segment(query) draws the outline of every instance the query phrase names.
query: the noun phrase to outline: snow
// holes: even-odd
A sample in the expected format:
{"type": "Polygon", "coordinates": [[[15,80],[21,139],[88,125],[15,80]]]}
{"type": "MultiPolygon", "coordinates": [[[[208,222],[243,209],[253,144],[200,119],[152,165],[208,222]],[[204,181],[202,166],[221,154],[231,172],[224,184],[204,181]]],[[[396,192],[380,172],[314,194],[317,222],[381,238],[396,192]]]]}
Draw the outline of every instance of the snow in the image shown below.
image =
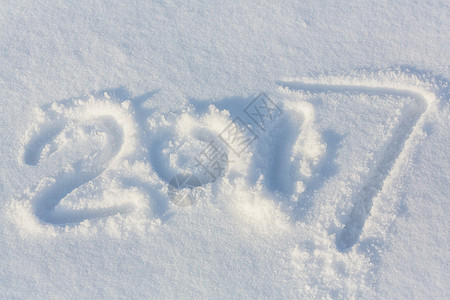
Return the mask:
{"type": "Polygon", "coordinates": [[[299,299],[449,298],[448,222],[450,169],[449,45],[450,7],[445,1],[421,2],[292,1],[203,3],[174,1],[94,2],[93,1],[39,2],[3,2],[0,6],[0,98],[0,264],[0,294],[6,298],[242,298],[299,299]]]}

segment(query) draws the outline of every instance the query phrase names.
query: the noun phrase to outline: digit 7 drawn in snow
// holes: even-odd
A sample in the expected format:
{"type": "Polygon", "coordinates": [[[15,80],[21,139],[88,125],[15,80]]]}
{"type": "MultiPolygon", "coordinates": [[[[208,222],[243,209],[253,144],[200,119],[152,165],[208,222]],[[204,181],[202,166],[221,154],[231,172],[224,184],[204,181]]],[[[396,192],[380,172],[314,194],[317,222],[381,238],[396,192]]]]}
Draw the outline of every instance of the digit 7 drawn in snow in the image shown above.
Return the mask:
{"type": "Polygon", "coordinates": [[[382,191],[385,181],[389,176],[395,165],[401,160],[403,153],[411,147],[411,138],[416,131],[419,124],[430,105],[436,101],[436,96],[432,93],[427,92],[414,87],[399,88],[392,83],[381,84],[378,82],[369,82],[366,84],[361,84],[349,82],[348,84],[337,84],[314,81],[310,80],[310,82],[290,81],[281,82],[281,85],[289,89],[306,91],[310,93],[351,93],[371,95],[385,95],[407,97],[414,99],[414,104],[405,111],[400,118],[398,126],[394,129],[391,137],[383,147],[381,158],[375,163],[375,167],[370,170],[368,175],[358,191],[353,193],[352,199],[353,207],[343,228],[336,238],[336,246],[341,251],[345,251],[352,247],[358,240],[363,230],[364,225],[370,213],[373,203],[374,198],[382,191]]]}

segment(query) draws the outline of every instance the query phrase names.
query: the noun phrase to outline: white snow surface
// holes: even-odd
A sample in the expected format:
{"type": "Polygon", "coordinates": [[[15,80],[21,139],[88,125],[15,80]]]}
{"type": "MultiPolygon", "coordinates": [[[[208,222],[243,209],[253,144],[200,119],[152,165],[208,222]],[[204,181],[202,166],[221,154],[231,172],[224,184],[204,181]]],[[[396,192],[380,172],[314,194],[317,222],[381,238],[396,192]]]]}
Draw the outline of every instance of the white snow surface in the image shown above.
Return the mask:
{"type": "Polygon", "coordinates": [[[448,299],[450,295],[449,211],[450,197],[450,129],[449,62],[450,4],[446,1],[170,1],[24,1],[1,1],[0,7],[0,298],[67,299],[92,298],[189,299],[448,299]],[[221,155],[211,159],[212,149],[221,155]]]}

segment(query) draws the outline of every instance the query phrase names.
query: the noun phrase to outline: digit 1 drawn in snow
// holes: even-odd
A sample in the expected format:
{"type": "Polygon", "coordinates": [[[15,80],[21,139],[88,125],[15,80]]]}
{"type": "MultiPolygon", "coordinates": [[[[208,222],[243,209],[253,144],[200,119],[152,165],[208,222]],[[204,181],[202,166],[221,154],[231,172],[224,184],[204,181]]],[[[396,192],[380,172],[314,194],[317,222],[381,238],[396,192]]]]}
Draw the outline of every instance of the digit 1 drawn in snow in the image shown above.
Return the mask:
{"type": "MultiPolygon", "coordinates": [[[[284,87],[295,90],[302,90],[311,93],[347,93],[373,95],[388,95],[395,96],[406,97],[416,100],[403,113],[400,118],[397,127],[393,130],[392,135],[382,149],[382,154],[369,173],[358,191],[354,192],[352,198],[353,207],[343,228],[337,235],[336,240],[336,246],[341,251],[345,251],[349,249],[358,241],[371,210],[374,198],[382,191],[384,182],[388,178],[391,171],[405,150],[411,146],[409,141],[422,117],[431,103],[435,102],[436,99],[434,94],[420,89],[413,86],[408,86],[404,88],[399,88],[393,82],[381,83],[376,81],[363,84],[352,82],[340,84],[326,83],[318,81],[308,80],[307,82],[295,81],[286,81],[279,83],[284,87]]],[[[339,82],[343,81],[338,79],[339,82]]]]}
{"type": "Polygon", "coordinates": [[[57,225],[78,223],[86,220],[102,218],[118,214],[126,214],[135,210],[137,202],[131,200],[125,201],[120,199],[136,199],[144,197],[138,191],[130,189],[126,190],[113,180],[104,176],[108,172],[116,171],[126,158],[136,150],[136,126],[132,115],[128,109],[129,103],[126,101],[121,104],[113,103],[106,93],[102,99],[92,96],[86,100],[76,100],[53,104],[40,110],[39,122],[29,130],[29,141],[26,146],[23,158],[26,165],[39,166],[45,163],[48,170],[54,164],[63,164],[62,170],[41,180],[34,193],[30,193],[30,201],[33,214],[42,222],[57,225]],[[84,199],[84,203],[62,206],[61,202],[73,193],[86,193],[89,189],[94,190],[93,194],[98,194],[96,187],[106,185],[104,193],[110,189],[110,195],[114,200],[109,199],[106,203],[99,203],[92,200],[92,194],[88,192],[84,199]],[[79,192],[81,186],[85,188],[79,192]]]}

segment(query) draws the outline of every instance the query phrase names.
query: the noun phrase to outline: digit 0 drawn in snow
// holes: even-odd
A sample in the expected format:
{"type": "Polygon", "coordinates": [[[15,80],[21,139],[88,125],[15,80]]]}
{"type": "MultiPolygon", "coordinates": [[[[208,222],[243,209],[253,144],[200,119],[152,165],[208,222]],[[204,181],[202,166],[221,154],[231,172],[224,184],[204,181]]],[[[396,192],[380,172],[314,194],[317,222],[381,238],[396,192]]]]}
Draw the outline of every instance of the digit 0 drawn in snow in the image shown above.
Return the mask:
{"type": "Polygon", "coordinates": [[[364,95],[371,96],[383,96],[407,98],[412,99],[413,103],[405,107],[398,119],[396,127],[392,129],[389,137],[381,148],[380,155],[376,157],[374,164],[358,189],[354,191],[351,200],[353,207],[342,229],[336,236],[336,246],[341,251],[346,251],[358,242],[359,238],[362,233],[366,220],[369,216],[374,200],[382,190],[385,183],[395,167],[403,159],[407,150],[411,148],[411,138],[419,129],[419,124],[428,108],[436,101],[436,94],[420,86],[408,85],[407,81],[395,80],[399,78],[375,79],[371,80],[366,77],[362,80],[357,78],[349,78],[329,77],[319,80],[310,78],[299,80],[287,80],[279,83],[285,88],[306,92],[311,95],[318,94],[364,95]]]}
{"type": "Polygon", "coordinates": [[[137,138],[137,127],[134,120],[129,101],[125,101],[120,104],[113,102],[106,92],[104,95],[52,104],[39,110],[38,123],[31,128],[28,133],[28,142],[24,150],[23,159],[25,164],[38,167],[42,165],[48,170],[52,170],[55,175],[45,175],[34,192],[28,192],[29,207],[33,213],[41,222],[56,225],[76,224],[88,220],[92,220],[120,214],[125,215],[134,211],[143,204],[145,197],[140,191],[134,188],[124,188],[114,177],[109,175],[119,170],[136,151],[138,143],[137,138]]]}
{"type": "Polygon", "coordinates": [[[173,114],[159,115],[155,114],[152,119],[151,124],[152,139],[149,144],[150,154],[150,161],[155,172],[159,178],[169,184],[168,191],[168,196],[172,203],[179,206],[189,206],[195,203],[200,187],[215,181],[226,174],[228,167],[228,159],[229,151],[226,146],[219,138],[219,134],[229,123],[227,112],[217,110],[212,104],[206,113],[201,116],[194,116],[191,111],[184,112],[179,115],[173,114]],[[220,158],[226,158],[221,160],[220,166],[217,164],[220,158]]]}

